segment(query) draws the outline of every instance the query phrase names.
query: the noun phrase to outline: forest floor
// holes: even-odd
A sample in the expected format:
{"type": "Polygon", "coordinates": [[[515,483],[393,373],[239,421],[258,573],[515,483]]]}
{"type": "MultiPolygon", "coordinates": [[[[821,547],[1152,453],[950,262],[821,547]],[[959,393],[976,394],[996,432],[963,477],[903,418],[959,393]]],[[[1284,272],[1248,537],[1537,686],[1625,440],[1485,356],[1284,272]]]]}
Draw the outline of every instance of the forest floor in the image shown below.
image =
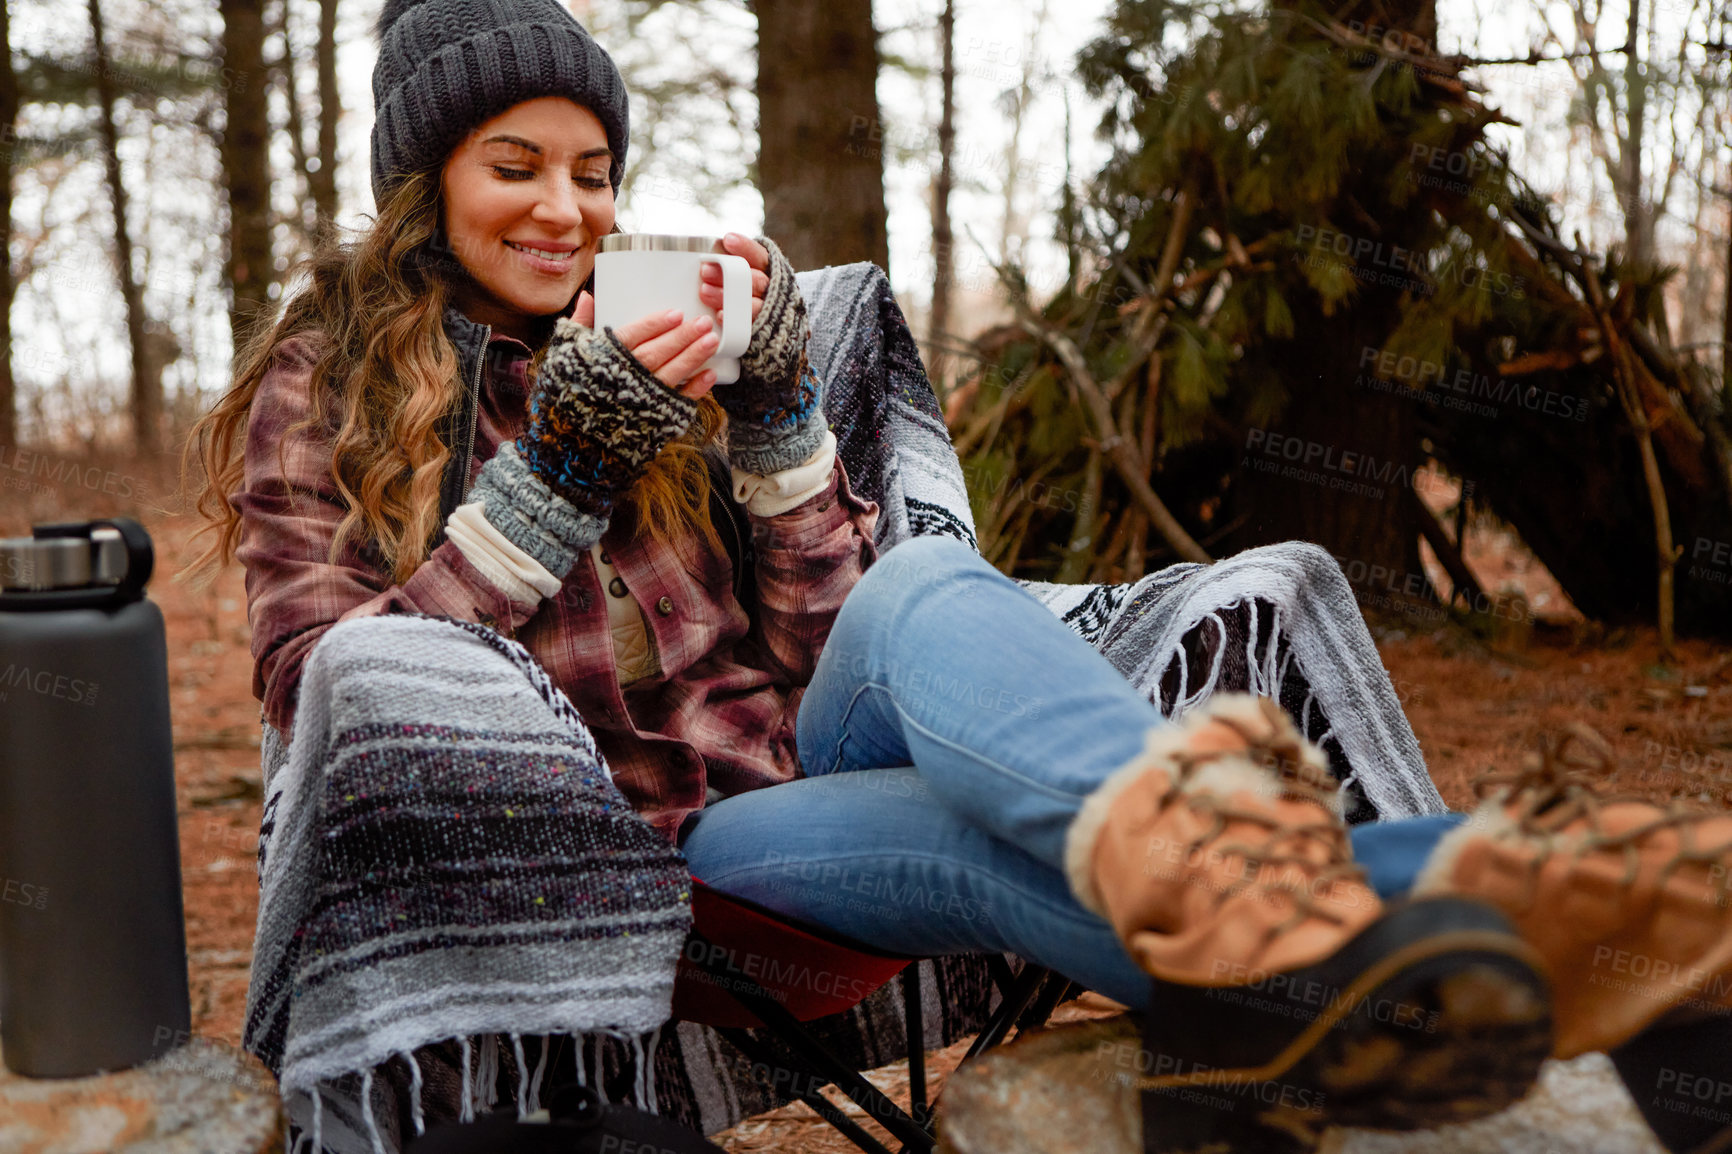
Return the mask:
{"type": "MultiPolygon", "coordinates": [[[[1646,628],[1603,633],[1575,622],[1485,638],[1445,619],[1417,632],[1411,625],[1377,624],[1373,632],[1445,800],[1456,809],[1472,805],[1472,779],[1486,770],[1510,767],[1542,737],[1571,721],[1585,721],[1610,740],[1619,756],[1610,784],[1658,798],[1676,798],[1723,807],[1732,805],[1732,653],[1709,642],[1684,641],[1672,663],[1661,664],[1655,634],[1646,628]]],[[[149,590],[166,618],[185,902],[195,1032],[232,1046],[240,1043],[257,906],[254,853],[261,806],[258,702],[254,699],[245,594],[240,569],[233,565],[202,593],[175,579],[194,526],[189,516],[147,511],[141,516],[157,543],[157,571],[149,590]]],[[[802,1104],[741,1123],[719,1141],[736,1152],[851,1150],[802,1104]]],[[[0,536],[28,533],[28,524],[57,514],[62,493],[6,502],[0,512],[0,536]]],[[[1531,564],[1511,555],[1472,556],[1489,589],[1532,572],[1531,564]]],[[[888,1090],[906,1092],[906,1072],[892,1067],[873,1076],[888,1090]]],[[[960,1046],[932,1058],[941,1078],[960,1058],[960,1046]]],[[[1540,587],[1547,579],[1541,570],[1526,592],[1531,602],[1551,600],[1540,587]]],[[[1098,1012],[1085,1006],[1064,1009],[1068,1017],[1098,1012]]]]}

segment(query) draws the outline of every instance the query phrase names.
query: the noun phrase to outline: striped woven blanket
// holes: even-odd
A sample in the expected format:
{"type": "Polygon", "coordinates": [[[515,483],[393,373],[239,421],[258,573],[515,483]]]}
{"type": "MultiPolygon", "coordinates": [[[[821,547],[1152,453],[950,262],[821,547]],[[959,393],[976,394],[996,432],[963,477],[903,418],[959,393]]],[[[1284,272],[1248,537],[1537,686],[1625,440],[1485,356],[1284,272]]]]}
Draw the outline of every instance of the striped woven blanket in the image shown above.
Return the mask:
{"type": "MultiPolygon", "coordinates": [[[[338,623],[321,639],[304,669],[293,745],[269,770],[259,852],[261,891],[244,1044],[277,1073],[288,1114],[318,1150],[396,1150],[402,1137],[399,1105],[373,1093],[374,1070],[397,1058],[410,1075],[412,1124],[424,1122],[417,1048],[457,1037],[466,1055],[476,1034],[475,1077],[462,1061],[457,1114],[465,1119],[496,1100],[495,1061],[507,1040],[521,1069],[525,1033],[595,1034],[648,1044],[669,1015],[674,966],[691,923],[689,874],[677,852],[627,805],[575,710],[523,648],[481,625],[395,614],[338,623]]],[[[520,1102],[537,1087],[520,1079],[520,1102]]]]}

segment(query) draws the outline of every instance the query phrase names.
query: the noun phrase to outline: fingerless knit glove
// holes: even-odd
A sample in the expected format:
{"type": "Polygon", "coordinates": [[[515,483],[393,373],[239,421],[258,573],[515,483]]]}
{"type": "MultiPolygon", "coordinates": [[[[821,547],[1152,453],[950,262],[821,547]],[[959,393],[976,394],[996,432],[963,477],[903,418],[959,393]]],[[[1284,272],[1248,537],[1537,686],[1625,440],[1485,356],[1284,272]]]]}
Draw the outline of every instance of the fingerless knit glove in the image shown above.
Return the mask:
{"type": "Polygon", "coordinates": [[[562,577],[605,531],[614,504],[641,476],[663,447],[690,428],[698,403],[666,386],[630,354],[610,330],[594,331],[562,317],[540,367],[526,430],[515,442],[504,444],[484,465],[469,499],[482,501],[487,520],[557,577],[562,577]]]}
{"type": "Polygon", "coordinates": [[[807,346],[810,334],[806,308],[791,266],[774,241],[758,238],[770,254],[768,287],[745,354],[741,358],[741,375],[736,383],[715,386],[713,394],[729,417],[728,442],[731,465],[748,473],[766,475],[802,464],[821,446],[828,426],[822,406],[822,385],[807,363],[807,346]]]}

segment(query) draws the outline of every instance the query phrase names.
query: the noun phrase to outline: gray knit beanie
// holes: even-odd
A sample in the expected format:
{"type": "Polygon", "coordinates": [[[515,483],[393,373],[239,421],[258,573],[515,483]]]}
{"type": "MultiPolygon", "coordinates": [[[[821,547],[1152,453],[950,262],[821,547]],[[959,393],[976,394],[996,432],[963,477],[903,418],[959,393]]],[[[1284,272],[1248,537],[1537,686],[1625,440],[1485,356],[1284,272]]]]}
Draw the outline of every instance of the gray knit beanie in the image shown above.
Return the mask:
{"type": "Polygon", "coordinates": [[[611,58],[557,0],[387,0],[376,26],[380,46],[372,80],[376,119],[371,138],[371,174],[376,203],[383,204],[391,186],[406,174],[440,165],[468,131],[523,101],[545,96],[565,96],[592,111],[603,124],[612,154],[610,178],[616,193],[622,177],[629,130],[628,100],[623,81],[611,58]]]}

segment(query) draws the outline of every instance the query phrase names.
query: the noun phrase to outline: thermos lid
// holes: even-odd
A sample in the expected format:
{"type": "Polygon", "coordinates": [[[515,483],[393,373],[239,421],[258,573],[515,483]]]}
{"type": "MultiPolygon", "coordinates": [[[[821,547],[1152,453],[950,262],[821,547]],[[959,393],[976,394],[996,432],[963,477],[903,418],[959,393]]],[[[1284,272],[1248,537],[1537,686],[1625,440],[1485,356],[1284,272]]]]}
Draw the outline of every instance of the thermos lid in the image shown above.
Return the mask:
{"type": "Polygon", "coordinates": [[[117,517],[94,521],[33,525],[33,537],[0,539],[0,609],[31,610],[63,607],[119,605],[140,598],[154,566],[154,551],[148,533],[132,518],[117,517]]]}
{"type": "Polygon", "coordinates": [[[638,233],[618,233],[605,236],[600,240],[599,251],[604,253],[624,251],[675,251],[708,253],[717,250],[718,238],[711,236],[690,236],[638,233]]]}
{"type": "Polygon", "coordinates": [[[46,590],[118,585],[127,573],[128,560],[125,542],[117,529],[106,526],[92,529],[89,537],[10,538],[0,540],[0,590],[46,590]]]}

